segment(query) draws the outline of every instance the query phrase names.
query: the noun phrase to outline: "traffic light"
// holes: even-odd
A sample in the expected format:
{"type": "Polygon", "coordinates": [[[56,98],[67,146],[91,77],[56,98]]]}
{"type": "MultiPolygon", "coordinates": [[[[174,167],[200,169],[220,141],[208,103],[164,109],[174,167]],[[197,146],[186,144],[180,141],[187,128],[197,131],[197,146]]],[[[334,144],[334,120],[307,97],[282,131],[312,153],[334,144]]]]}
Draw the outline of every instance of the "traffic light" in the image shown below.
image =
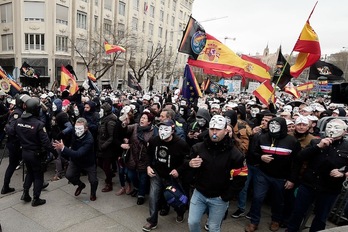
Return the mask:
{"type": "Polygon", "coordinates": [[[331,98],[331,102],[335,103],[339,103],[348,104],[348,83],[342,83],[340,84],[333,84],[332,87],[331,98]]]}

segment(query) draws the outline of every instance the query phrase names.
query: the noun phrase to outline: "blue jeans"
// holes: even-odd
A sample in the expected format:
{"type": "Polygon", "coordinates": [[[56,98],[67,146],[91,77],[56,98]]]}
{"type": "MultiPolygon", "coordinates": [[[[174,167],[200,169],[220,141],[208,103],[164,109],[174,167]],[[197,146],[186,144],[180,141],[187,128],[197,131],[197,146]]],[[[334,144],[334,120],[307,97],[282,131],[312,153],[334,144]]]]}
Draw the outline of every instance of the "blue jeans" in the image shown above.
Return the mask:
{"type": "Polygon", "coordinates": [[[288,232],[297,232],[307,212],[311,205],[315,202],[315,210],[314,208],[315,217],[314,217],[311,225],[310,232],[314,232],[324,230],[326,226],[326,221],[333,205],[339,194],[335,194],[329,193],[318,192],[311,188],[304,185],[300,185],[297,192],[294,209],[290,218],[288,226],[288,232]]]}
{"type": "Polygon", "coordinates": [[[221,197],[209,198],[205,197],[205,196],[195,189],[191,198],[189,212],[188,223],[190,232],[197,232],[201,231],[201,219],[204,213],[207,211],[209,212],[208,225],[209,223],[209,231],[220,232],[220,227],[226,211],[228,207],[229,203],[222,200],[221,197]]]}
{"type": "Polygon", "coordinates": [[[150,217],[146,220],[153,225],[157,225],[158,219],[158,214],[160,198],[161,194],[163,194],[164,184],[161,178],[160,178],[157,173],[156,176],[150,178],[150,186],[149,201],[149,205],[150,217]]]}
{"type": "Polygon", "coordinates": [[[128,177],[131,181],[133,184],[134,188],[138,190],[138,197],[145,197],[146,191],[147,190],[148,176],[145,170],[144,171],[140,171],[132,169],[128,169],[128,174],[127,172],[128,177]]]}
{"type": "Polygon", "coordinates": [[[284,187],[286,180],[274,178],[267,175],[260,170],[259,174],[256,178],[256,184],[254,187],[254,193],[250,211],[251,221],[252,224],[258,225],[260,221],[261,215],[261,208],[265,197],[266,197],[268,190],[270,190],[272,195],[271,209],[272,221],[282,222],[283,218],[284,198],[284,187]]]}
{"type": "Polygon", "coordinates": [[[238,208],[243,211],[245,211],[246,207],[247,197],[248,193],[248,189],[251,182],[252,182],[255,187],[256,180],[256,176],[257,178],[259,172],[259,168],[255,166],[251,165],[247,165],[248,169],[248,174],[246,182],[244,187],[239,194],[238,199],[238,208]]]}

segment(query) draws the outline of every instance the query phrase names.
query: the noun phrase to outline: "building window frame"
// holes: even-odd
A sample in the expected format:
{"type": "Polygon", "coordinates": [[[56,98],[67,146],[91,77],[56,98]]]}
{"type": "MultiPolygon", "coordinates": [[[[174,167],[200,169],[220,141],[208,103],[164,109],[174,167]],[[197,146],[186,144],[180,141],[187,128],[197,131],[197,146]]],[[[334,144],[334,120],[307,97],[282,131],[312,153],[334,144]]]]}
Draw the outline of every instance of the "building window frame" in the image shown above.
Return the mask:
{"type": "Polygon", "coordinates": [[[44,51],[45,49],[45,34],[35,33],[25,33],[25,45],[24,47],[26,51],[44,51]]]}

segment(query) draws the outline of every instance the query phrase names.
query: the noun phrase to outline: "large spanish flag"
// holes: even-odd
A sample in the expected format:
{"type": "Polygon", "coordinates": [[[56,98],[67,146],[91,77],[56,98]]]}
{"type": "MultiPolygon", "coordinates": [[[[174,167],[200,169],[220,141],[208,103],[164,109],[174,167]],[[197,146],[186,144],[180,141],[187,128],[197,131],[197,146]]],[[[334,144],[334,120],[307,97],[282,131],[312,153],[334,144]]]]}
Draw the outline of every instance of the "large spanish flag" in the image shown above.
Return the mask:
{"type": "Polygon", "coordinates": [[[61,91],[63,91],[67,88],[69,88],[69,92],[71,96],[72,95],[75,94],[78,90],[78,86],[74,77],[62,64],[61,71],[61,76],[60,87],[61,91]]]}
{"type": "Polygon", "coordinates": [[[302,84],[298,86],[297,85],[297,90],[300,91],[309,91],[314,88],[314,83],[312,82],[309,82],[302,84]]]}
{"type": "Polygon", "coordinates": [[[310,25],[308,19],[294,47],[293,51],[298,51],[299,53],[295,63],[290,69],[290,72],[293,77],[297,77],[301,74],[304,69],[312,65],[319,59],[321,55],[321,51],[318,37],[316,33],[310,25]]]}
{"type": "Polygon", "coordinates": [[[257,89],[253,91],[253,93],[260,101],[261,102],[266,105],[269,105],[269,101],[273,102],[273,103],[275,102],[275,98],[274,89],[270,81],[271,80],[267,80],[260,84],[260,85],[257,89]]]}
{"type": "Polygon", "coordinates": [[[105,41],[104,44],[104,48],[106,52],[106,54],[110,54],[116,52],[125,52],[126,50],[126,49],[120,46],[116,45],[109,44],[109,43],[105,41]]]}

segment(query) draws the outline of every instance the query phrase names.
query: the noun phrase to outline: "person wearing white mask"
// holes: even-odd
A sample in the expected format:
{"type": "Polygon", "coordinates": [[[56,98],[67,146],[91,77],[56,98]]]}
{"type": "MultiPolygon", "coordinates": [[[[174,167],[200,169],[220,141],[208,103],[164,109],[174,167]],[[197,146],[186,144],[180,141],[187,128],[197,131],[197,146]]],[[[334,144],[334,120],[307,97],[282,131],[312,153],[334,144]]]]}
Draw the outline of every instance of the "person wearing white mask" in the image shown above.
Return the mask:
{"type": "Polygon", "coordinates": [[[71,147],[67,147],[62,140],[55,140],[53,143],[54,148],[61,153],[62,156],[70,160],[70,162],[66,172],[66,177],[74,186],[78,186],[75,192],[74,196],[79,196],[83,190],[86,186],[80,179],[80,175],[82,171],[86,172],[91,186],[90,198],[91,202],[96,200],[96,192],[98,184],[97,172],[96,168],[96,164],[94,156],[94,142],[92,134],[88,130],[87,121],[83,118],[78,118],[75,125],[74,129],[75,133],[73,141],[71,147]]]}

